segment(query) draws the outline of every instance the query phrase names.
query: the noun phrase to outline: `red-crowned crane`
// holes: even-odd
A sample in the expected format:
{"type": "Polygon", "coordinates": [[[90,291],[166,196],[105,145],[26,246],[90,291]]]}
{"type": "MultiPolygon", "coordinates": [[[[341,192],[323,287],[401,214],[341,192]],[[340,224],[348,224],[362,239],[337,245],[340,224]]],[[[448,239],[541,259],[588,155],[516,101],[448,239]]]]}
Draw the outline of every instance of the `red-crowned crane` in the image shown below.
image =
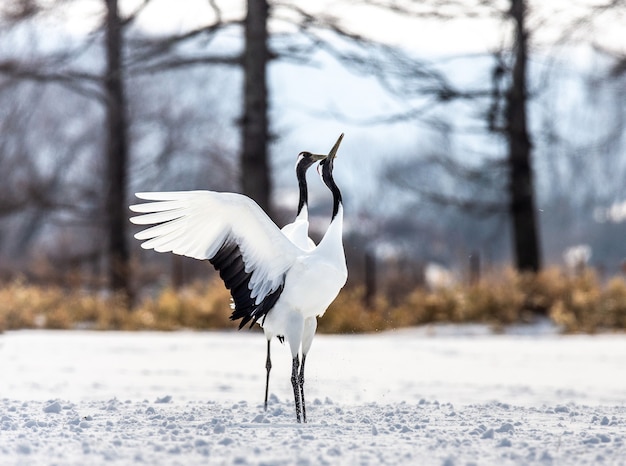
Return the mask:
{"type": "MultiPolygon", "coordinates": [[[[328,155],[316,154],[307,151],[303,151],[298,154],[295,168],[299,191],[299,198],[296,216],[295,220],[291,223],[284,226],[281,230],[294,244],[304,250],[311,250],[316,247],[315,243],[309,236],[308,201],[308,188],[306,175],[309,168],[318,161],[325,159],[328,155]]],[[[271,335],[266,332],[267,343],[266,362],[266,379],[264,403],[264,409],[267,410],[269,389],[269,379],[272,366],[270,353],[271,341],[271,335]]],[[[283,336],[278,337],[283,342],[283,336]]]]}
{"type": "Polygon", "coordinates": [[[143,214],[130,219],[134,223],[140,225],[154,225],[134,235],[145,249],[153,249],[158,252],[168,252],[210,261],[217,270],[231,294],[233,302],[232,320],[242,319],[238,328],[257,322],[262,326],[268,342],[274,337],[283,337],[289,344],[292,355],[292,372],[291,379],[294,395],[297,422],[306,422],[306,409],[304,399],[304,364],[317,327],[317,317],[322,316],[347,281],[347,270],[342,238],[343,208],[341,193],[333,178],[334,159],[343,137],[342,133],[328,155],[320,161],[322,179],[333,195],[333,211],[329,227],[318,245],[311,249],[301,248],[289,239],[254,201],[241,194],[205,191],[155,192],[135,194],[139,198],[150,202],[131,206],[131,211],[143,214]]]}

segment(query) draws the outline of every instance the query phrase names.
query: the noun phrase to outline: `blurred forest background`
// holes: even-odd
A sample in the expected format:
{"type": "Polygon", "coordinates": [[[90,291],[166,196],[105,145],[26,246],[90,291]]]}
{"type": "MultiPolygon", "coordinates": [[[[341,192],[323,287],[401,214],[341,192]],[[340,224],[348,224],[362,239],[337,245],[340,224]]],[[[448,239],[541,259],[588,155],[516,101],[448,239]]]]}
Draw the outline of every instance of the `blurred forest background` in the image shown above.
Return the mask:
{"type": "MultiPolygon", "coordinates": [[[[197,289],[214,274],[209,264],[141,250],[128,220],[135,191],[210,189],[251,195],[281,226],[293,219],[298,201],[294,167],[299,151],[327,152],[340,132],[347,133],[334,170],[346,204],[345,242],[350,274],[347,289],[336,305],[356,308],[342,313],[353,321],[329,323],[329,330],[375,329],[438,320],[520,320],[527,312],[548,314],[570,328],[623,327],[626,321],[626,286],[621,278],[626,252],[623,223],[626,219],[626,9],[625,0],[421,0],[249,1],[189,0],[4,0],[0,8],[0,303],[0,327],[68,326],[67,320],[105,320],[100,327],[150,327],[159,312],[182,325],[207,327],[227,318],[227,293],[213,284],[197,289]],[[134,324],[116,322],[129,309],[137,310],[134,324]],[[185,316],[192,307],[204,315],[202,323],[185,316]],[[592,323],[582,324],[580,313],[593,313],[592,323]],[[57,316],[40,314],[48,306],[57,316]]],[[[310,180],[313,237],[320,237],[330,219],[331,197],[312,172],[310,180]]]]}

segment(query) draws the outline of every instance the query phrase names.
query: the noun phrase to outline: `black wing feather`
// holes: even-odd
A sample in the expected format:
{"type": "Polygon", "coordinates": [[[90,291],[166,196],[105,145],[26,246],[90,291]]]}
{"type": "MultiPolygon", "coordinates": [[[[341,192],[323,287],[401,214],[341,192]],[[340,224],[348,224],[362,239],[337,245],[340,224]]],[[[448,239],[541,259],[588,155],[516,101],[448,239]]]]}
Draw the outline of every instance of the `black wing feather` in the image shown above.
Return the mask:
{"type": "Polygon", "coordinates": [[[274,291],[268,295],[259,303],[255,305],[255,298],[251,297],[252,292],[248,286],[253,272],[246,272],[242,254],[238,244],[233,240],[225,242],[213,258],[209,260],[220,275],[225,284],[226,288],[230,290],[234,305],[234,310],[229,319],[234,320],[241,319],[239,330],[249,322],[251,327],[261,318],[265,316],[275,305],[283,289],[284,282],[274,291]]]}

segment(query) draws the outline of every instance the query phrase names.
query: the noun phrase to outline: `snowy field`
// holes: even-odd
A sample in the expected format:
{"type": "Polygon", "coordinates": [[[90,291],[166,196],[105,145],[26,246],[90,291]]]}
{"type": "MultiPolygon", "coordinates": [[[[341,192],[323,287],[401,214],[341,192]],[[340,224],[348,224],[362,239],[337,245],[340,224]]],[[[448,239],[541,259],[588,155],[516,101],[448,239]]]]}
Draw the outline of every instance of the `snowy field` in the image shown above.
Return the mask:
{"type": "Polygon", "coordinates": [[[270,408],[263,412],[265,341],[260,332],[101,333],[76,331],[22,331],[0,334],[0,465],[120,465],[133,464],[166,465],[234,464],[297,465],[339,464],[352,465],[404,464],[439,465],[527,465],[626,464],[626,335],[559,336],[551,328],[515,329],[495,336],[482,327],[455,327],[439,326],[360,336],[317,336],[307,362],[306,392],[309,424],[296,425],[290,383],[290,356],[287,348],[274,341],[270,408]]]}

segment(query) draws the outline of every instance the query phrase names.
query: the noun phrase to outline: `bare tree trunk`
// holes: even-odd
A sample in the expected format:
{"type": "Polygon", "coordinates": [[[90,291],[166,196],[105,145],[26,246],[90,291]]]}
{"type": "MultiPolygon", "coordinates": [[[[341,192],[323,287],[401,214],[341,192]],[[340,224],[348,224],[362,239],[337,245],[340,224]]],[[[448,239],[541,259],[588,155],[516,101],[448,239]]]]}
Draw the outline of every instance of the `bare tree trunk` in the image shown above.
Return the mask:
{"type": "Polygon", "coordinates": [[[106,152],[106,213],[108,233],[108,266],[109,284],[113,290],[124,292],[130,299],[131,291],[129,269],[129,251],[126,237],[127,219],[126,199],[128,146],[127,133],[126,101],[124,91],[122,56],[122,24],[118,10],[118,0],[104,0],[106,5],[106,46],[107,68],[104,83],[106,99],[106,123],[107,129],[106,152]]]}
{"type": "Polygon", "coordinates": [[[525,28],[526,7],[525,0],[511,0],[511,7],[510,14],[515,24],[515,34],[514,63],[510,88],[507,95],[507,104],[506,117],[507,121],[506,134],[508,140],[509,150],[508,163],[510,172],[509,189],[513,238],[516,266],[518,270],[537,272],[541,266],[534,196],[533,176],[531,165],[531,143],[527,127],[527,91],[526,86],[527,44],[527,32],[525,28]]]}
{"type": "Polygon", "coordinates": [[[247,0],[247,14],[245,26],[244,79],[244,112],[242,122],[242,140],[241,178],[243,193],[254,199],[267,213],[271,215],[270,197],[271,189],[268,156],[268,142],[269,138],[266,69],[269,58],[269,53],[267,43],[268,31],[267,33],[268,4],[266,0],[247,0]]]}

